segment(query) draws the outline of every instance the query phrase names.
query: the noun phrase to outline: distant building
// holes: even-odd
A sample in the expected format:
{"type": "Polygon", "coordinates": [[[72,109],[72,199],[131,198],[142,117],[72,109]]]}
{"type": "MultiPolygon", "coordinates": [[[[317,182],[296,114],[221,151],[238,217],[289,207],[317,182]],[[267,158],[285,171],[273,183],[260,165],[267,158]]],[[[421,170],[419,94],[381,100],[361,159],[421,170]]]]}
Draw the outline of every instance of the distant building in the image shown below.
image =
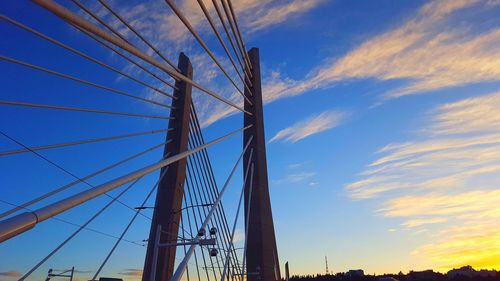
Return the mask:
{"type": "Polygon", "coordinates": [[[408,273],[408,277],[407,280],[410,281],[433,281],[438,279],[442,275],[433,271],[434,270],[426,270],[424,271],[417,272],[415,271],[411,271],[408,273]]]}
{"type": "Polygon", "coordinates": [[[98,281],[123,281],[123,279],[117,278],[102,277],[98,279],[100,280],[98,281]]]}
{"type": "Polygon", "coordinates": [[[361,277],[364,276],[364,271],[360,269],[356,269],[358,270],[348,270],[350,271],[346,272],[346,276],[349,278],[357,277],[361,277]]]}
{"type": "Polygon", "coordinates": [[[381,277],[377,280],[380,281],[397,281],[399,280],[393,277],[388,276],[390,277],[385,276],[387,277],[381,277]]]}
{"type": "Polygon", "coordinates": [[[453,278],[459,276],[465,276],[470,278],[475,277],[495,277],[496,275],[496,271],[492,270],[493,271],[485,270],[481,270],[477,271],[475,270],[470,266],[464,266],[462,267],[457,269],[453,269],[449,271],[448,270],[447,277],[449,278],[453,278]]]}

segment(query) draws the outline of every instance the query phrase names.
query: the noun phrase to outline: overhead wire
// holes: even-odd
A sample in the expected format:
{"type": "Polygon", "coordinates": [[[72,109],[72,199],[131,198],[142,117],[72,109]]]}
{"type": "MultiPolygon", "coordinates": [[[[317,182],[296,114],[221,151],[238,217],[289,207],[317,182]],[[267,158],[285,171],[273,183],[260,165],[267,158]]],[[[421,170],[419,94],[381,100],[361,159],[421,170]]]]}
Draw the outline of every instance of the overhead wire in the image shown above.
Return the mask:
{"type": "MultiPolygon", "coordinates": [[[[10,210],[0,213],[0,218],[7,216],[36,203],[42,200],[59,193],[79,183],[81,183],[80,179],[76,179],[76,180],[64,185],[45,194],[37,197],[19,205],[19,207],[14,208],[10,210]]],[[[126,158],[116,162],[103,168],[93,172],[81,178],[83,180],[87,180],[98,175],[118,166],[128,162],[141,156],[145,154],[161,147],[172,141],[170,140],[163,142],[126,158]]]]}
{"type": "MultiPolygon", "coordinates": [[[[129,230],[132,225],[141,211],[143,209],[141,208],[137,208],[135,214],[134,214],[125,228],[122,232],[119,238],[115,243],[103,261],[94,275],[91,280],[94,281],[102,270],[122,240],[123,238],[129,230]]],[[[157,188],[160,181],[162,180],[166,173],[169,167],[166,167],[161,173],[160,177],[159,178],[150,190],[146,197],[143,201],[140,207],[144,207],[147,202],[153,193],[157,188]]],[[[164,157],[168,157],[169,153],[167,153],[164,157]]]]}
{"type": "Polygon", "coordinates": [[[110,201],[90,218],[79,228],[63,241],[52,251],[26,273],[18,281],[23,281],[33,273],[37,269],[51,257],[56,253],[65,245],[70,241],[79,233],[89,224],[94,220],[101,214],[124,194],[139,181],[142,177],[137,179],[127,186],[126,188],[110,201]]]}
{"type": "MultiPolygon", "coordinates": [[[[87,227],[83,227],[83,229],[92,232],[111,238],[116,239],[120,238],[114,235],[97,230],[93,228],[87,227]]],[[[56,221],[76,227],[80,228],[82,225],[63,219],[59,217],[52,217],[51,219],[55,221],[56,221]]],[[[20,205],[14,204],[10,202],[0,199],[0,202],[11,206],[16,208],[23,209],[28,211],[32,211],[32,209],[27,208],[20,205]]],[[[125,242],[137,245],[138,246],[144,247],[145,245],[127,239],[123,239],[125,242]]]]}
{"type": "MultiPolygon", "coordinates": [[[[29,148],[35,151],[51,149],[79,145],[98,142],[114,140],[146,135],[159,133],[164,132],[172,131],[174,129],[172,128],[168,129],[164,129],[138,132],[134,133],[118,135],[106,137],[86,139],[67,142],[38,146],[33,146],[29,148]]],[[[0,151],[0,157],[10,155],[28,152],[31,150],[25,149],[15,149],[17,150],[0,151]]]]}
{"type": "MultiPolygon", "coordinates": [[[[79,177],[65,168],[44,156],[33,150],[32,150],[27,146],[21,142],[2,131],[0,131],[0,134],[4,136],[19,145],[29,150],[38,157],[42,159],[60,170],[69,175],[73,177],[83,183],[91,187],[95,187],[87,181],[79,177]]],[[[125,203],[117,199],[116,201],[127,208],[131,210],[135,211],[134,209],[125,203]]],[[[109,193],[105,193],[103,194],[113,199],[114,197],[108,194],[109,193]]],[[[143,215],[145,218],[152,219],[150,217],[143,215]]]]}

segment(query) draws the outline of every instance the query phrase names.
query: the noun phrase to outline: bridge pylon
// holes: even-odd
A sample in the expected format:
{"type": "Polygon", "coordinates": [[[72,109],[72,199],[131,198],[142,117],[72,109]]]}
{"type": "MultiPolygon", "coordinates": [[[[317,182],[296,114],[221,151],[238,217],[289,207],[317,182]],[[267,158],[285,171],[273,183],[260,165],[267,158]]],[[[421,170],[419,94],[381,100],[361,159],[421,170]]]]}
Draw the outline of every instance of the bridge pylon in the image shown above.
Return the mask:
{"type": "Polygon", "coordinates": [[[261,84],[259,49],[253,47],[248,53],[249,58],[251,65],[251,69],[247,69],[251,74],[250,82],[251,88],[245,90],[245,95],[250,99],[251,103],[245,100],[244,109],[253,115],[244,114],[244,126],[253,125],[252,127],[244,131],[244,137],[243,144],[247,143],[249,139],[254,136],[250,146],[244,156],[244,164],[251,160],[254,164],[253,180],[250,188],[250,181],[245,182],[245,223],[247,236],[246,239],[246,275],[248,281],[276,281],[281,279],[275,234],[271,206],[268,183],[266,151],[264,131],[263,104],[261,84]],[[252,159],[250,159],[250,152],[253,147],[252,159]]]}
{"type": "MultiPolygon", "coordinates": [[[[159,242],[167,244],[176,244],[177,240],[181,215],[182,202],[184,191],[184,186],[186,173],[187,157],[161,169],[160,178],[157,191],[144,267],[142,281],[150,281],[153,275],[156,281],[170,281],[172,277],[174,269],[176,252],[176,247],[156,247],[155,240],[158,226],[161,226],[161,232],[159,236],[159,242]]],[[[192,97],[192,85],[181,80],[175,82],[174,98],[172,101],[172,108],[170,112],[169,129],[167,136],[167,142],[164,149],[164,157],[175,155],[187,151],[188,147],[190,108],[192,97]]],[[[183,52],[179,56],[178,67],[182,74],[192,80],[193,70],[189,59],[183,52]]]]}

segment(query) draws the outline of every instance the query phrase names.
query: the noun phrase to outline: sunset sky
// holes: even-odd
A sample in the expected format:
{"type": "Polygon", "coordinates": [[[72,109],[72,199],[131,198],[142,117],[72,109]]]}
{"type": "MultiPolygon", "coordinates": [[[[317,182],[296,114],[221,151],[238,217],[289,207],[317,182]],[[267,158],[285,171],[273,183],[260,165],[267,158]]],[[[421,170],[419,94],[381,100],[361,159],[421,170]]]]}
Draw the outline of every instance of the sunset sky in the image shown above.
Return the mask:
{"type": "MultiPolygon", "coordinates": [[[[282,265],[289,261],[291,274],[312,274],[325,272],[324,256],[328,256],[330,272],[339,272],[360,268],[370,273],[433,269],[443,272],[466,264],[477,268],[500,269],[500,15],[500,0],[437,0],[433,1],[355,0],[232,0],[248,48],[260,48],[269,182],[279,257],[282,265]]],[[[0,105],[0,130],[29,146],[160,129],[166,126],[166,120],[67,112],[0,105]]],[[[161,0],[109,1],[111,5],[174,62],[181,51],[189,56],[193,64],[195,81],[239,104],[242,98],[167,5],[161,0]]],[[[7,100],[95,108],[167,116],[168,110],[22,67],[2,60],[0,100],[7,100]]],[[[163,102],[170,103],[150,90],[45,41],[2,20],[0,54],[163,102]]],[[[52,14],[30,1],[0,1],[1,13],[165,90],[170,90],[52,14]]],[[[0,212],[62,185],[75,179],[31,154],[0,156],[0,212]]],[[[0,281],[16,280],[75,230],[74,226],[48,219],[31,231],[0,244],[0,281]]],[[[81,176],[162,142],[164,133],[39,152],[75,174],[81,176]]],[[[61,269],[76,266],[80,280],[88,280],[116,240],[85,230],[27,280],[44,279],[48,268],[61,269]]],[[[243,127],[242,113],[199,91],[193,92],[206,141],[243,127]]],[[[135,280],[142,269],[145,247],[123,242],[105,269],[105,275],[135,280]]],[[[235,73],[195,0],[177,1],[179,7],[235,79],[235,73]]],[[[243,137],[239,135],[209,149],[219,186],[224,182],[241,151],[243,137]]],[[[133,213],[116,204],[93,224],[92,228],[119,235],[133,213]]],[[[95,185],[159,160],[163,152],[159,150],[89,181],[95,185]]],[[[106,203],[109,198],[99,198],[62,214],[60,218],[80,224],[106,203]]],[[[158,177],[158,172],[146,177],[122,199],[132,206],[138,206],[158,177]]],[[[243,178],[241,167],[223,201],[232,221],[243,178]]],[[[140,217],[126,238],[132,241],[140,241],[148,237],[149,221],[140,217]]],[[[95,1],[82,1],[130,38],[135,38],[95,1]]],[[[88,188],[82,184],[52,199],[38,203],[38,207],[88,188]]],[[[0,135],[0,151],[19,149],[17,144],[0,135]]],[[[72,2],[60,0],[60,4],[84,16],[72,2]]],[[[214,17],[215,13],[210,1],[204,1],[214,17]]],[[[239,237],[244,233],[241,223],[238,228],[239,237]]]]}

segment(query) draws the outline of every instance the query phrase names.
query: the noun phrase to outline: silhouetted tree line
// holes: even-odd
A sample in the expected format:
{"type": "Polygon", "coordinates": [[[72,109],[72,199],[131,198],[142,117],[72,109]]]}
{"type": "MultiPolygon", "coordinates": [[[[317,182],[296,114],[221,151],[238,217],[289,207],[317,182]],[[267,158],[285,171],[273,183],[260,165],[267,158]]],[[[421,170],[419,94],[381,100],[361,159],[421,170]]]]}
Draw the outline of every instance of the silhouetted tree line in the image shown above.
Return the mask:
{"type": "Polygon", "coordinates": [[[295,275],[290,277],[290,281],[379,281],[380,279],[384,280],[383,277],[391,277],[399,281],[500,281],[500,272],[497,272],[495,276],[482,277],[478,276],[470,277],[461,275],[452,277],[446,275],[441,273],[433,273],[433,277],[420,277],[413,273],[404,274],[400,272],[399,274],[370,275],[351,277],[344,273],[340,273],[327,275],[295,275]]]}

